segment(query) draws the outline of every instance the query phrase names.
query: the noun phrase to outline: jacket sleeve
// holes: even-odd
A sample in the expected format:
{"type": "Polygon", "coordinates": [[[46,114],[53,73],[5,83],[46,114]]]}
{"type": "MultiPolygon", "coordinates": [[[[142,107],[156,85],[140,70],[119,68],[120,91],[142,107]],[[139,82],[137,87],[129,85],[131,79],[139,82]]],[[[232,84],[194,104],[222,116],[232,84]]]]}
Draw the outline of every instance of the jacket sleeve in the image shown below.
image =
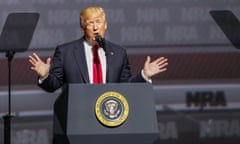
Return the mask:
{"type": "Polygon", "coordinates": [[[57,47],[56,49],[51,63],[50,70],[48,77],[41,83],[37,83],[39,84],[37,85],[46,91],[49,92],[53,92],[62,86],[63,84],[64,75],[63,64],[64,59],[63,58],[63,51],[61,51],[61,49],[57,47]]]}

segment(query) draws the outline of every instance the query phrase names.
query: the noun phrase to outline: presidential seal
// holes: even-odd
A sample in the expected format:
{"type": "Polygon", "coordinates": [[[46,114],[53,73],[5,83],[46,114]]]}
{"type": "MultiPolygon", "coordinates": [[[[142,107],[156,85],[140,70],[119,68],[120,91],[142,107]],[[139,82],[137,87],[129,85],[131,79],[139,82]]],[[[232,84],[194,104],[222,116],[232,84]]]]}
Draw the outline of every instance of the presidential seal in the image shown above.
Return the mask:
{"type": "Polygon", "coordinates": [[[109,91],[110,92],[103,93],[97,100],[95,104],[95,114],[99,122],[100,122],[104,125],[110,127],[115,127],[120,125],[123,123],[124,123],[128,116],[129,112],[129,106],[127,101],[124,96],[117,92],[109,91]]]}

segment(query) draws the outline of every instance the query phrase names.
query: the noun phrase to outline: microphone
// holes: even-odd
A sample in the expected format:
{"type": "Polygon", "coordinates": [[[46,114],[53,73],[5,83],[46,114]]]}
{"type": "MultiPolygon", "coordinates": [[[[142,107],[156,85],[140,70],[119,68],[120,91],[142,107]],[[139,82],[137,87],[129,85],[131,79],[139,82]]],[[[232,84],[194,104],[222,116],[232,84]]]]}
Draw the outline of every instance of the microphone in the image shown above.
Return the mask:
{"type": "Polygon", "coordinates": [[[105,43],[104,37],[103,39],[98,33],[95,37],[96,40],[99,46],[102,47],[105,52],[106,52],[105,43]]]}

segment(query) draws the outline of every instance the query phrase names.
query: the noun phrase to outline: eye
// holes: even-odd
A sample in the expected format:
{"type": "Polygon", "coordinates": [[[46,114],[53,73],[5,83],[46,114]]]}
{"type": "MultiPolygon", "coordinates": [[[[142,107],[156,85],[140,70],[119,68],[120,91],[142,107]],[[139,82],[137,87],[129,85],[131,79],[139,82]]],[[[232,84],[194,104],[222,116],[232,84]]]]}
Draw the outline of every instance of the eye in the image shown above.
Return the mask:
{"type": "Polygon", "coordinates": [[[94,22],[89,22],[88,21],[87,26],[94,26],[94,22]]]}
{"type": "Polygon", "coordinates": [[[96,20],[97,25],[98,24],[102,24],[102,21],[100,20],[96,20]]]}

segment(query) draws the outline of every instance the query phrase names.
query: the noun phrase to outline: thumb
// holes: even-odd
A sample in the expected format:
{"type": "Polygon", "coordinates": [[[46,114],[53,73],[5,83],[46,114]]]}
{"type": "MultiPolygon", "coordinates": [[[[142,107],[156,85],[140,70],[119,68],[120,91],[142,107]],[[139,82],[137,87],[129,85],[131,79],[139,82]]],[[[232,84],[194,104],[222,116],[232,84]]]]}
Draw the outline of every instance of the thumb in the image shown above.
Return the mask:
{"type": "Polygon", "coordinates": [[[46,59],[48,60],[46,62],[49,66],[51,62],[51,58],[50,57],[46,59]]]}
{"type": "Polygon", "coordinates": [[[151,59],[150,55],[149,57],[148,55],[147,58],[145,62],[145,64],[150,63],[151,59]]]}

